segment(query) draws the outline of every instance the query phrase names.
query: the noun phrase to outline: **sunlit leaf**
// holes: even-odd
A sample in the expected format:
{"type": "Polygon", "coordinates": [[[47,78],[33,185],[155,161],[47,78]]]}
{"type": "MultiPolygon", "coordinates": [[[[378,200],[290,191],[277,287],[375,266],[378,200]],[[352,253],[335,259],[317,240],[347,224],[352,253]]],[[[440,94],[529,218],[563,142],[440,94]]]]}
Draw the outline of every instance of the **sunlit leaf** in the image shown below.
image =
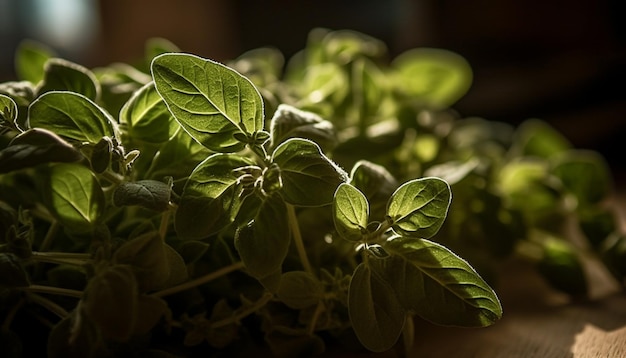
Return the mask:
{"type": "Polygon", "coordinates": [[[95,76],[89,69],[75,63],[59,58],[49,58],[44,65],[44,75],[42,83],[38,86],[38,93],[40,94],[52,91],[69,91],[81,94],[93,101],[98,101],[100,92],[100,85],[95,76]]]}
{"type": "Polygon", "coordinates": [[[298,138],[293,138],[284,142],[276,148],[272,155],[272,162],[279,165],[283,184],[281,194],[287,203],[299,206],[319,206],[332,203],[334,192],[340,183],[347,181],[347,173],[325,156],[314,142],[298,138]]]}
{"type": "Polygon", "coordinates": [[[197,141],[212,150],[220,152],[233,152],[243,149],[245,144],[235,139],[234,134],[239,133],[249,135],[262,130],[264,125],[263,102],[259,92],[249,80],[230,68],[216,62],[191,55],[178,53],[160,55],[153,60],[151,68],[156,88],[171,112],[183,128],[197,141]]]}
{"type": "Polygon", "coordinates": [[[389,201],[387,208],[387,213],[393,221],[393,228],[396,232],[411,236],[425,238],[429,238],[435,235],[442,225],[446,217],[451,200],[451,193],[449,185],[444,180],[433,177],[427,177],[406,182],[395,191],[389,201]]]}
{"type": "Polygon", "coordinates": [[[359,160],[353,167],[350,174],[350,179],[349,183],[361,191],[365,196],[370,204],[371,218],[381,220],[385,214],[386,206],[393,192],[397,189],[399,185],[397,181],[389,171],[384,167],[366,160],[359,160]]]}
{"type": "Polygon", "coordinates": [[[44,73],[44,65],[46,61],[54,55],[54,51],[45,45],[41,43],[31,40],[25,40],[21,42],[16,50],[15,57],[15,67],[16,73],[19,79],[31,82],[31,83],[36,84],[43,79],[44,73]]]}
{"type": "Polygon", "coordinates": [[[421,317],[437,324],[474,327],[487,326],[498,320],[502,314],[502,307],[494,291],[468,263],[443,246],[427,240],[402,237],[395,237],[385,243],[384,247],[392,256],[382,262],[385,279],[390,282],[404,307],[416,313],[421,317]]]}
{"type": "Polygon", "coordinates": [[[64,163],[55,165],[45,172],[44,180],[46,191],[46,201],[49,207],[61,224],[73,231],[82,232],[93,229],[102,217],[105,205],[105,197],[99,182],[89,169],[81,165],[64,163]]]}
{"type": "Polygon", "coordinates": [[[404,326],[406,313],[391,286],[365,263],[361,263],[357,266],[350,283],[348,301],[349,314],[353,329],[362,345],[371,351],[380,352],[390,349],[397,341],[404,326]]]}
{"type": "Polygon", "coordinates": [[[395,73],[393,74],[396,87],[409,98],[413,97],[424,104],[433,108],[445,108],[451,105],[463,96],[468,90],[472,81],[472,69],[465,59],[457,54],[443,49],[425,48],[417,48],[402,53],[391,63],[395,73]]]}
{"type": "Polygon", "coordinates": [[[120,123],[126,126],[124,128],[130,137],[137,140],[150,143],[160,143],[168,141],[176,132],[180,127],[173,118],[167,107],[155,89],[153,82],[151,82],[134,93],[122,108],[120,112],[120,123]]]}
{"type": "Polygon", "coordinates": [[[190,176],[184,188],[176,214],[175,221],[176,231],[181,238],[190,239],[201,239],[217,232],[232,222],[235,218],[242,203],[240,192],[243,188],[238,182],[239,175],[233,169],[245,166],[254,165],[252,161],[241,156],[229,154],[214,154],[197,166],[190,176]]]}
{"type": "Polygon", "coordinates": [[[0,124],[6,125],[6,123],[10,123],[14,124],[18,116],[18,107],[15,101],[10,97],[4,94],[0,94],[0,124]]]}
{"type": "Polygon", "coordinates": [[[345,239],[353,241],[359,241],[365,233],[369,218],[369,205],[365,196],[355,187],[345,183],[340,184],[335,193],[332,209],[335,228],[340,236],[345,239]]]}
{"type": "Polygon", "coordinates": [[[70,140],[81,142],[97,143],[104,136],[117,137],[116,123],[112,117],[103,109],[83,95],[71,92],[59,91],[52,91],[42,95],[31,104],[28,111],[28,124],[30,128],[43,128],[54,132],[60,136],[70,140]]]}
{"type": "Polygon", "coordinates": [[[555,154],[561,153],[572,149],[572,145],[566,137],[546,122],[538,119],[529,119],[520,124],[515,133],[513,151],[520,156],[537,156],[543,158],[547,158],[555,154]]]}

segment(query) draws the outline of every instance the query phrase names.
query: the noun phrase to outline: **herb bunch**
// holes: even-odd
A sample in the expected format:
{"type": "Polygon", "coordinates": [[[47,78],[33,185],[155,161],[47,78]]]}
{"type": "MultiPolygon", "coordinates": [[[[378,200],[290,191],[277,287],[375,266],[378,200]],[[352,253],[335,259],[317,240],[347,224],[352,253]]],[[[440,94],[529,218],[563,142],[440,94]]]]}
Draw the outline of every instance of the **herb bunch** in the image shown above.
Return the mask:
{"type": "Polygon", "coordinates": [[[562,234],[560,223],[574,217],[591,244],[589,249],[622,281],[625,241],[604,201],[610,196],[610,173],[597,153],[574,150],[565,139],[541,121],[530,121],[518,129],[479,119],[460,119],[448,108],[468,90],[472,72],[462,57],[443,50],[414,49],[387,63],[384,43],[357,32],[313,30],[305,49],[286,63],[279,51],[267,48],[251,51],[225,65],[179,51],[172,43],[156,39],[147,43],[145,64],[116,64],[92,70],[60,58],[34,43],[23,43],[16,56],[19,81],[0,84],[1,135],[0,140],[1,287],[2,340],[14,355],[44,345],[49,356],[105,357],[122,355],[187,356],[225,352],[237,354],[263,349],[276,356],[297,356],[323,353],[328,345],[351,347],[356,342],[370,351],[409,350],[414,341],[413,321],[417,316],[437,324],[474,327],[491,325],[503,315],[495,292],[485,280],[500,260],[516,255],[530,258],[555,287],[576,295],[587,291],[586,281],[578,257],[582,250],[562,234]]]}

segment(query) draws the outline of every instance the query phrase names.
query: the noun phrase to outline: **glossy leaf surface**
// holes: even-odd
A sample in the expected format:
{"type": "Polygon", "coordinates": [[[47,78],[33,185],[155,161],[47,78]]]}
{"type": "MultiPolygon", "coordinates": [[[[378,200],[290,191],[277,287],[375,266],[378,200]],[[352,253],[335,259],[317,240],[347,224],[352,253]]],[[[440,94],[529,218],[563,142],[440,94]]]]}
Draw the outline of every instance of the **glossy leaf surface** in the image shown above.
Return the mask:
{"type": "Polygon", "coordinates": [[[100,93],[100,85],[95,76],[89,69],[75,63],[59,58],[51,58],[44,64],[44,75],[43,80],[38,89],[40,94],[52,91],[69,91],[81,94],[93,101],[97,101],[100,93]]]}

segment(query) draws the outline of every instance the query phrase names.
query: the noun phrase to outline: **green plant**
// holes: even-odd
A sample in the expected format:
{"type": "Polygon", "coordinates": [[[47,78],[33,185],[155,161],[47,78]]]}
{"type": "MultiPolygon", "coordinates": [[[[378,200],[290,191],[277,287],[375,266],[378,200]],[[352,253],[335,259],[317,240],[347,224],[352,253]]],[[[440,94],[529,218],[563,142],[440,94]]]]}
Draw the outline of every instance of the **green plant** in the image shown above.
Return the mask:
{"type": "Polygon", "coordinates": [[[45,337],[49,356],[112,356],[139,352],[159,356],[186,356],[222,350],[237,354],[267,346],[272,355],[287,356],[322,353],[327,343],[351,345],[353,333],[369,351],[393,349],[402,334],[405,350],[412,346],[414,316],[445,325],[488,326],[503,314],[497,295],[462,256],[488,278],[498,261],[516,254],[536,260],[538,269],[559,288],[574,294],[587,290],[577,255],[582,251],[561,236],[557,222],[574,217],[618,278],[623,279],[624,238],[617,231],[610,210],[600,204],[609,195],[610,175],[595,153],[577,151],[545,124],[534,120],[516,131],[505,125],[477,119],[457,119],[448,108],[468,90],[472,71],[461,57],[443,50],[414,49],[385,64],[386,48],[380,41],[351,31],[312,31],[306,49],[284,65],[281,53],[269,48],[251,51],[225,65],[180,52],[173,44],[160,40],[148,42],[145,63],[133,67],[124,63],[91,70],[59,58],[31,43],[24,43],[17,53],[18,76],[24,81],[1,83],[2,135],[0,139],[0,222],[2,230],[1,277],[2,340],[17,353],[45,337]]]}

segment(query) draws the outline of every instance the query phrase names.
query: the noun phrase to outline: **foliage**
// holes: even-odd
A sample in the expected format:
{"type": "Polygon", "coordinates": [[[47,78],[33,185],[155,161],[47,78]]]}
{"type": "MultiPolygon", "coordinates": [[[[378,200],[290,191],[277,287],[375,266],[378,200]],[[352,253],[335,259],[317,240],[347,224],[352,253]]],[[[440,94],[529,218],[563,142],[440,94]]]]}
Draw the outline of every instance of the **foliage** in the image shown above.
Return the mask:
{"type": "Polygon", "coordinates": [[[145,63],[136,68],[122,63],[92,70],[56,57],[50,51],[29,42],[21,46],[16,57],[20,81],[0,84],[1,135],[0,140],[1,307],[3,340],[16,352],[45,346],[29,326],[43,327],[48,356],[78,357],[126,355],[183,356],[222,351],[234,354],[266,351],[279,357],[323,353],[326,345],[353,341],[354,334],[363,347],[376,352],[393,349],[403,333],[404,349],[412,347],[412,321],[417,316],[437,324],[473,327],[490,326],[503,315],[498,296],[483,277],[491,277],[498,261],[533,251],[537,269],[559,290],[583,295],[588,289],[579,258],[583,250],[562,233],[560,223],[573,217],[595,253],[621,281],[624,277],[624,240],[605,201],[611,193],[610,173],[597,153],[577,150],[547,124],[534,119],[517,128],[476,118],[460,119],[448,108],[469,89],[472,70],[459,55],[436,49],[413,49],[388,62],[384,43],[353,31],[313,30],[304,50],[285,63],[281,54],[269,47],[248,52],[225,65],[182,52],[166,40],[148,42],[145,63]]]}

